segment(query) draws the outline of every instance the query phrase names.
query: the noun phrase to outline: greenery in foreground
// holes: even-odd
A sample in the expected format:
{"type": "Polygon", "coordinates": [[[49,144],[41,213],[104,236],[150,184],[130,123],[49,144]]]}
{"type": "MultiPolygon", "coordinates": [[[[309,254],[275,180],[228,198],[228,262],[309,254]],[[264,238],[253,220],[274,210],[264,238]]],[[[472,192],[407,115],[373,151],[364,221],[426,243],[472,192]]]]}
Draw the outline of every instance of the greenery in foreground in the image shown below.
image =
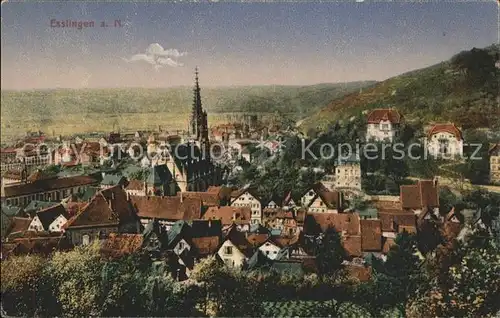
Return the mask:
{"type": "Polygon", "coordinates": [[[500,309],[500,250],[494,237],[498,238],[498,229],[490,228],[471,227],[464,241],[447,241],[445,235],[431,253],[423,255],[418,252],[416,236],[400,233],[388,254],[386,263],[371,257],[373,280],[362,283],[345,275],[338,258],[342,253],[336,239],[337,234],[332,232],[324,237],[328,242],[321,244],[317,252],[320,271],[316,274],[293,275],[269,270],[247,271],[229,270],[214,257],[206,258],[194,267],[190,280],[183,282],[174,281],[167,265],[151,261],[146,255],[139,254],[112,260],[101,258],[97,245],[77,248],[68,252],[55,252],[49,259],[33,255],[12,257],[1,263],[1,277],[2,307],[9,315],[24,316],[255,316],[342,316],[389,317],[456,316],[463,317],[494,316],[500,309]],[[332,264],[330,268],[320,264],[332,264]]]}

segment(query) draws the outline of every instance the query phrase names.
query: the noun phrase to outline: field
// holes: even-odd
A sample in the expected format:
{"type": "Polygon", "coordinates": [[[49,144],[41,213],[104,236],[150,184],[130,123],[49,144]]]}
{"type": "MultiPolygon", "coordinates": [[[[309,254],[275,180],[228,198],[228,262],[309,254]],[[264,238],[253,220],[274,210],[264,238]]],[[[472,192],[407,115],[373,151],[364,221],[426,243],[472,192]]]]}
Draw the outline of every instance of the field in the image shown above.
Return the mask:
{"type": "MultiPolygon", "coordinates": [[[[79,90],[65,89],[21,91],[1,91],[1,131],[2,141],[8,140],[29,130],[42,130],[48,134],[63,135],[94,131],[127,130],[141,130],[161,127],[166,130],[186,129],[192,103],[192,87],[177,87],[161,89],[130,88],[116,89],[83,89],[79,90]]],[[[355,83],[322,84],[307,86],[253,86],[210,88],[202,89],[202,102],[209,115],[209,125],[215,125],[247,113],[286,116],[294,120],[310,115],[326,105],[332,100],[371,84],[373,82],[353,82],[355,83]]]]}

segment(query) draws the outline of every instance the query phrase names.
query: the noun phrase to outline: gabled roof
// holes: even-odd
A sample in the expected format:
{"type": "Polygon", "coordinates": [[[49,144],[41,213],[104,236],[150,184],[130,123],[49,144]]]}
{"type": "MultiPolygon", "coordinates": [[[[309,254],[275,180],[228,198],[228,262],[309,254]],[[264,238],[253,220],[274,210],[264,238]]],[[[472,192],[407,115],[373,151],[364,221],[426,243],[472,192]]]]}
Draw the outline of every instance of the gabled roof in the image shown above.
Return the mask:
{"type": "Polygon", "coordinates": [[[342,193],[337,191],[331,191],[325,186],[320,182],[319,182],[308,188],[306,192],[305,190],[304,195],[312,189],[317,195],[310,201],[310,205],[319,197],[323,202],[327,208],[332,209],[337,209],[341,208],[342,193]]]}
{"type": "Polygon", "coordinates": [[[65,228],[103,226],[116,226],[121,223],[125,223],[131,221],[135,218],[132,208],[129,204],[126,193],[121,187],[117,185],[97,192],[86,206],[76,215],[70,218],[70,220],[66,223],[65,228]]]}
{"type": "Polygon", "coordinates": [[[240,189],[232,191],[230,195],[231,197],[231,202],[233,202],[241,196],[246,193],[248,193],[258,200],[261,201],[261,199],[257,192],[254,188],[247,188],[245,187],[240,189]]]}
{"type": "Polygon", "coordinates": [[[227,234],[225,238],[227,240],[228,240],[243,253],[246,257],[250,257],[253,255],[253,251],[254,249],[250,243],[245,236],[245,234],[237,230],[236,227],[232,227],[227,234]]]}
{"type": "Polygon", "coordinates": [[[345,231],[349,235],[360,235],[360,219],[358,213],[309,213],[306,217],[304,228],[304,233],[317,233],[318,231],[325,232],[329,228],[334,228],[337,232],[341,232],[345,231]]]}
{"type": "Polygon", "coordinates": [[[431,207],[429,208],[439,207],[439,198],[438,187],[433,180],[419,180],[416,185],[402,185],[400,188],[400,192],[401,204],[403,209],[421,209],[425,207],[431,207]]]}
{"type": "Polygon", "coordinates": [[[170,248],[174,248],[177,243],[182,239],[186,237],[183,237],[186,235],[189,227],[187,223],[185,221],[181,220],[180,221],[176,221],[167,232],[168,246],[170,248]]]}
{"type": "Polygon", "coordinates": [[[41,210],[36,213],[36,215],[42,224],[43,228],[47,230],[52,222],[57,219],[60,215],[64,216],[67,220],[68,217],[67,212],[63,205],[61,204],[57,204],[57,205],[47,208],[41,210]]]}
{"type": "Polygon", "coordinates": [[[199,219],[201,216],[201,200],[197,199],[165,196],[134,196],[130,195],[130,202],[140,218],[157,218],[157,219],[174,221],[179,220],[190,220],[199,219]]]}
{"type": "Polygon", "coordinates": [[[416,217],[413,212],[405,211],[383,212],[379,211],[378,215],[381,222],[382,231],[387,232],[397,232],[399,226],[411,226],[416,227],[416,217]]]}
{"type": "Polygon", "coordinates": [[[461,140],[463,139],[461,130],[453,124],[449,123],[445,123],[447,124],[436,124],[428,131],[427,135],[429,139],[434,135],[438,133],[442,133],[445,132],[454,135],[457,140],[461,140]]]}
{"type": "Polygon", "coordinates": [[[12,216],[11,221],[5,232],[6,235],[9,235],[13,233],[27,231],[32,220],[31,218],[13,217],[12,216]]]}
{"type": "Polygon", "coordinates": [[[97,184],[98,180],[92,177],[88,176],[72,176],[74,177],[59,178],[48,180],[41,180],[30,183],[25,184],[8,186],[3,188],[4,192],[4,197],[8,198],[37,193],[79,186],[97,184]]]}
{"type": "Polygon", "coordinates": [[[221,202],[218,193],[202,192],[195,192],[190,191],[186,192],[178,192],[177,194],[178,196],[182,196],[185,198],[193,198],[201,200],[203,206],[220,206],[221,202]]]}
{"type": "Polygon", "coordinates": [[[287,236],[283,236],[279,235],[281,236],[271,236],[270,241],[277,245],[277,246],[282,248],[289,247],[295,245],[299,243],[300,236],[299,235],[287,236]]]}
{"type": "Polygon", "coordinates": [[[392,123],[397,124],[401,123],[403,117],[397,110],[393,109],[373,109],[368,116],[367,123],[371,124],[374,123],[378,124],[382,121],[389,121],[392,123]]]}
{"type": "Polygon", "coordinates": [[[191,243],[192,241],[192,246],[200,256],[211,255],[217,252],[218,249],[220,245],[220,236],[210,236],[206,237],[198,237],[192,238],[191,243]]]}
{"type": "Polygon", "coordinates": [[[382,248],[382,225],[381,220],[360,220],[361,230],[361,246],[363,251],[380,251],[382,248]]]}
{"type": "Polygon", "coordinates": [[[249,234],[247,237],[248,242],[254,247],[259,247],[266,242],[269,238],[270,237],[269,234],[249,234]]]}
{"type": "Polygon", "coordinates": [[[249,224],[251,219],[251,209],[248,207],[240,207],[224,206],[219,207],[209,207],[205,214],[203,215],[202,219],[207,220],[220,220],[222,223],[222,225],[238,224],[239,225],[249,224]]]}

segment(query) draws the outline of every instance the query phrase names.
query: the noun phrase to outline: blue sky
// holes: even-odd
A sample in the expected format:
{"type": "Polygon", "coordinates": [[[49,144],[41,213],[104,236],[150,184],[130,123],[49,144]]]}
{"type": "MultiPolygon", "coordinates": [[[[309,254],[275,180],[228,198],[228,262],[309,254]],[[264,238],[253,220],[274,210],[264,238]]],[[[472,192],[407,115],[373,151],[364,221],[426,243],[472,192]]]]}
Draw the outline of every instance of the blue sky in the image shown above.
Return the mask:
{"type": "Polygon", "coordinates": [[[66,2],[16,3],[11,1],[2,5],[2,50],[1,57],[2,89],[18,89],[68,87],[163,87],[192,84],[194,66],[199,65],[202,85],[207,86],[283,84],[294,85],[362,80],[382,80],[401,73],[437,63],[464,49],[487,46],[498,41],[498,6],[496,2],[374,3],[335,2],[317,3],[115,3],[66,2]],[[158,43],[165,49],[175,49],[188,54],[174,59],[179,66],[167,66],[157,69],[144,61],[127,62],[133,55],[144,53],[151,43],[158,43]],[[79,30],[71,28],[51,28],[50,19],[84,21],[95,21],[96,27],[79,30]],[[121,20],[123,28],[99,28],[101,20],[111,24],[116,19],[121,20]]]}

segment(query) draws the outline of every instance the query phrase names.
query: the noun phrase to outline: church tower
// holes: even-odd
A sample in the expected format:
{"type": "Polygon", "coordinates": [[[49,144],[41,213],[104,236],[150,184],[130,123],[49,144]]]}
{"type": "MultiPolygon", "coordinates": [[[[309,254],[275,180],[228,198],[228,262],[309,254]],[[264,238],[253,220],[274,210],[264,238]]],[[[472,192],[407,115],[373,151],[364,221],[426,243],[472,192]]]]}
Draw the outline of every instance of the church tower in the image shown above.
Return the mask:
{"type": "Polygon", "coordinates": [[[198,69],[196,66],[195,73],[195,86],[193,90],[193,101],[192,110],[189,127],[191,136],[195,138],[199,143],[202,148],[208,149],[208,140],[209,142],[208,134],[208,130],[207,113],[203,109],[201,99],[201,90],[199,84],[198,69]]]}

